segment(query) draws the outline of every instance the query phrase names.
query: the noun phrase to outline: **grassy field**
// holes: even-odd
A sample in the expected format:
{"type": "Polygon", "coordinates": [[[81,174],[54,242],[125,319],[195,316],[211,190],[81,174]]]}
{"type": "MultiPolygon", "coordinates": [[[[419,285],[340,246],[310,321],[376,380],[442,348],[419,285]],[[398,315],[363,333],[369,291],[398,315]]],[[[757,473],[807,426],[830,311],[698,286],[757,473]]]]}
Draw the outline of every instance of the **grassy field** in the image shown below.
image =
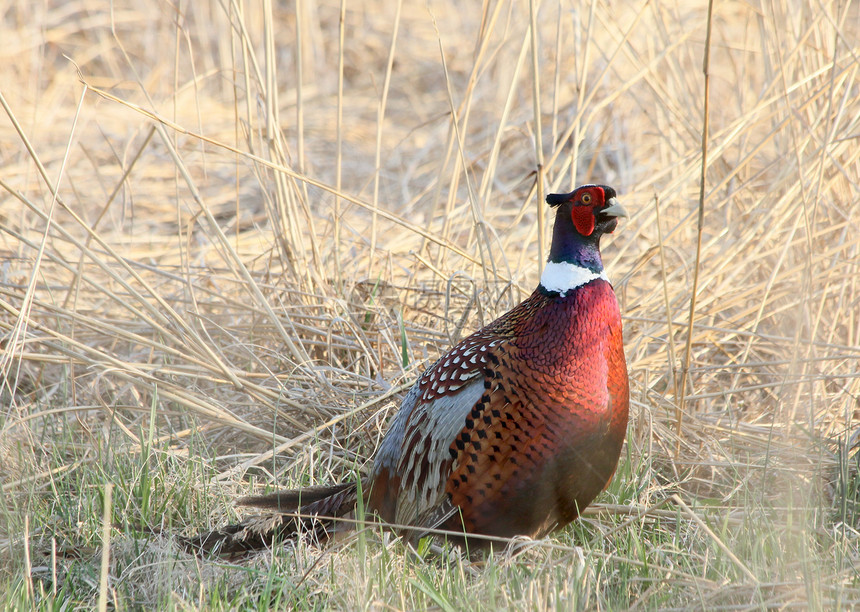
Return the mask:
{"type": "Polygon", "coordinates": [[[652,609],[850,609],[860,600],[860,286],[860,5],[849,0],[716,1],[709,28],[707,3],[608,0],[548,2],[227,1],[8,2],[1,4],[0,97],[0,609],[339,609],[349,610],[652,609]],[[631,384],[631,420],[622,463],[610,488],[578,523],[542,542],[516,542],[486,558],[469,559],[449,550],[410,551],[401,541],[369,525],[324,550],[302,541],[241,561],[192,558],[173,540],[241,517],[231,500],[249,492],[350,478],[366,469],[407,384],[454,342],[526,297],[538,281],[552,222],[542,196],[587,182],[612,184],[631,216],[602,247],[621,304],[631,384]],[[709,96],[702,68],[709,50],[709,96]]]}

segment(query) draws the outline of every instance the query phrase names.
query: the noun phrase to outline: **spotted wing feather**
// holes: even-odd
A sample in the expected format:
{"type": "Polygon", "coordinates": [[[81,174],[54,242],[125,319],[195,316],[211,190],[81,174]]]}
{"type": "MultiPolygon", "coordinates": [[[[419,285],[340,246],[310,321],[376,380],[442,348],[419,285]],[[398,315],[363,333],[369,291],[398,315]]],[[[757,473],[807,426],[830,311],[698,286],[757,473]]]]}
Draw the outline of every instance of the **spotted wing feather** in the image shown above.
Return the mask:
{"type": "Polygon", "coordinates": [[[376,457],[371,477],[372,487],[369,506],[390,523],[418,527],[434,528],[450,517],[457,510],[450,505],[445,489],[445,483],[454,467],[449,449],[453,440],[462,430],[468,414],[485,392],[484,373],[488,353],[504,339],[498,334],[505,327],[498,321],[464,339],[423,374],[411,389],[397,413],[376,457]]]}

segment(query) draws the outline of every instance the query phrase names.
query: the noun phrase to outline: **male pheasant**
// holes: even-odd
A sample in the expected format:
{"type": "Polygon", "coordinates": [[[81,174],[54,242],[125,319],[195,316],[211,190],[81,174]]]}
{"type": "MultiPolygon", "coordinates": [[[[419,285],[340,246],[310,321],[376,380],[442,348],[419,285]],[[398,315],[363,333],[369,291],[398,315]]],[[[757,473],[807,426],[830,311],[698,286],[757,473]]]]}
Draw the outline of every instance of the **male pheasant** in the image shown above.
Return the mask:
{"type": "MultiPolygon", "coordinates": [[[[462,542],[470,534],[541,537],[571,522],[606,487],[616,468],[628,423],[628,383],[618,302],[604,271],[599,248],[600,236],[616,229],[617,217],[626,215],[611,187],[587,184],[568,194],[550,194],[546,202],[557,210],[550,253],[538,287],[529,298],[487,326],[462,340],[424,372],[405,398],[379,448],[370,475],[361,482],[311,488],[242,499],[240,504],[273,510],[271,516],[255,518],[185,541],[190,550],[238,554],[270,545],[274,538],[296,532],[299,520],[325,538],[333,518],[352,513],[361,491],[365,508],[413,539],[435,528],[463,534],[452,539],[462,542]]],[[[487,541],[468,537],[469,548],[484,548],[487,541]]]]}

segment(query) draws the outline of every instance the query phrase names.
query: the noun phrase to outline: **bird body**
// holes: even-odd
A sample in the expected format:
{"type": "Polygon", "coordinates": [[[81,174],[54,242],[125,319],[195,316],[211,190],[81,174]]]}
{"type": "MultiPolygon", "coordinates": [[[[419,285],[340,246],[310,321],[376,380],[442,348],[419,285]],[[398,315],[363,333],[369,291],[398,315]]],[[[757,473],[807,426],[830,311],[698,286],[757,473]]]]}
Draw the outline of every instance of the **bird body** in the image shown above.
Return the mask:
{"type": "MultiPolygon", "coordinates": [[[[371,470],[361,487],[366,508],[413,539],[434,528],[465,534],[504,537],[523,535],[539,538],[572,521],[609,482],[615,470],[626,431],[628,416],[628,383],[618,302],[603,269],[599,248],[600,235],[614,230],[619,216],[625,215],[610,187],[588,184],[569,194],[550,194],[548,204],[558,207],[550,255],[540,283],[530,297],[482,329],[462,340],[424,372],[407,394],[379,448],[371,470]]],[[[337,518],[350,512],[358,500],[359,488],[353,483],[246,498],[241,503],[282,512],[337,518]]],[[[254,531],[242,524],[196,539],[198,547],[226,552],[251,548],[251,544],[270,541],[275,532],[289,530],[287,519],[275,520],[276,527],[254,531]]],[[[479,548],[484,543],[473,538],[468,543],[479,548]]]]}

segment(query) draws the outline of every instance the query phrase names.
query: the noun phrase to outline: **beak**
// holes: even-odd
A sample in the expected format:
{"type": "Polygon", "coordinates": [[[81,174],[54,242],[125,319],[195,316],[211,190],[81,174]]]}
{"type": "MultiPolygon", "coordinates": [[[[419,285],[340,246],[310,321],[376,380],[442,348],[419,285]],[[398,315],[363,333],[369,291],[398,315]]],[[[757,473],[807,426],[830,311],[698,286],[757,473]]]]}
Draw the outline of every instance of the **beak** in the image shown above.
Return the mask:
{"type": "Polygon", "coordinates": [[[615,197],[611,197],[606,203],[607,207],[599,211],[599,214],[611,217],[628,217],[626,210],[619,204],[615,197]]]}

